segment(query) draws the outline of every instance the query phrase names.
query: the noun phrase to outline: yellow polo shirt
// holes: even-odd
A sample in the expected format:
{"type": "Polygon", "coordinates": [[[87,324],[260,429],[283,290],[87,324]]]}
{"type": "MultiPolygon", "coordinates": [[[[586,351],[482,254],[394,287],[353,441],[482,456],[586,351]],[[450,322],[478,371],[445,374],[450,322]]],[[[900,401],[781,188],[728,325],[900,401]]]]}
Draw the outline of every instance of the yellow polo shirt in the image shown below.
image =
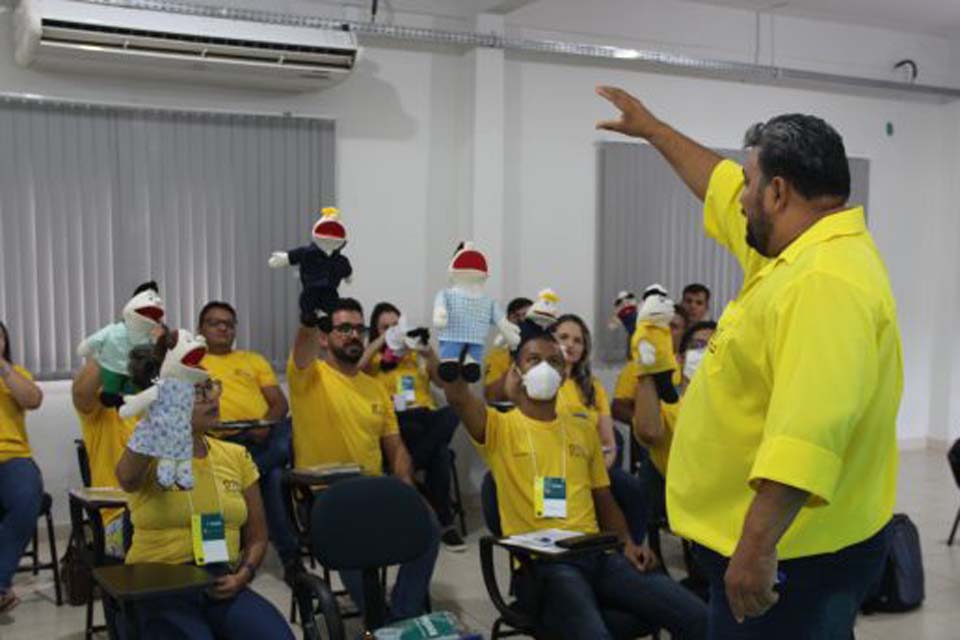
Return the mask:
{"type": "Polygon", "coordinates": [[[557,528],[590,533],[598,532],[598,527],[592,490],[610,486],[596,425],[583,417],[560,413],[553,422],[541,422],[525,416],[517,408],[504,413],[488,407],[485,443],[473,443],[490,468],[497,486],[497,496],[503,535],[512,535],[547,528],[557,528]],[[566,477],[567,518],[537,518],[534,505],[534,477],[538,474],[546,477],[566,477]]]}
{"type": "Polygon", "coordinates": [[[209,455],[202,459],[194,458],[192,462],[195,485],[192,490],[164,489],[155,482],[155,462],[151,461],[147,479],[141,489],[129,495],[129,506],[134,532],[132,543],[125,560],[127,564],[150,562],[177,564],[193,562],[191,527],[191,514],[222,512],[224,519],[229,560],[234,563],[239,557],[241,529],[246,522],[248,513],[243,492],[258,481],[258,471],[246,449],[239,445],[207,437],[209,455]]]}
{"type": "Polygon", "coordinates": [[[766,259],[746,246],[746,223],[738,201],[744,182],[740,166],[725,160],[713,172],[706,199],[704,221],[707,233],[735,255],[745,271],[745,284],[737,299],[724,312],[699,372],[687,390],[680,412],[668,467],[667,496],[670,523],[677,533],[729,557],[734,550],[758,480],[767,479],[802,489],[812,495],[778,545],[778,557],[787,559],[833,552],[871,537],[890,520],[894,504],[897,472],[896,419],[902,388],[902,358],[895,303],[884,264],[866,228],[862,208],[851,208],[822,218],[774,259],[766,259]]]}
{"type": "Polygon", "coordinates": [[[494,347],[489,349],[485,358],[484,369],[484,385],[488,385],[494,383],[506,374],[510,367],[512,360],[509,350],[505,347],[494,347]]]}
{"type": "MultiPolygon", "coordinates": [[[[0,462],[4,462],[13,458],[31,458],[31,451],[25,425],[25,412],[15,401],[4,380],[0,378],[0,462]]],[[[25,369],[18,365],[12,365],[12,369],[28,380],[32,380],[31,374],[25,369]]]]}
{"type": "MultiPolygon", "coordinates": [[[[664,440],[656,446],[647,448],[655,468],[666,478],[669,456],[681,402],[670,404],[660,402],[660,415],[664,430],[664,440]]],[[[639,365],[634,362],[628,362],[621,371],[618,377],[614,398],[634,402],[638,385],[639,365]]]]}
{"type": "Polygon", "coordinates": [[[223,387],[220,403],[220,415],[222,421],[258,420],[263,419],[269,410],[269,406],[262,392],[262,388],[279,386],[275,373],[267,360],[259,354],[251,351],[234,350],[225,355],[206,354],[200,364],[209,371],[211,378],[221,382],[223,387]]]}
{"type": "Polygon", "coordinates": [[[566,412],[587,418],[590,423],[596,426],[600,417],[610,415],[610,407],[608,397],[602,384],[598,378],[594,377],[592,383],[595,395],[594,405],[587,406],[578,385],[571,379],[566,379],[558,392],[556,408],[557,412],[566,412]]]}
{"type": "Polygon", "coordinates": [[[288,361],[287,374],[291,398],[294,458],[297,468],[329,463],[357,463],[370,475],[382,475],[381,439],[386,436],[400,433],[391,398],[381,384],[363,371],[351,377],[344,375],[326,363],[318,360],[303,369],[297,369],[292,357],[288,361]]]}
{"type": "Polygon", "coordinates": [[[404,410],[416,408],[436,409],[436,405],[430,391],[430,381],[429,376],[424,368],[419,354],[413,351],[408,351],[399,361],[397,367],[386,371],[381,368],[381,353],[375,354],[370,363],[370,371],[372,376],[383,385],[388,394],[393,398],[399,396],[403,401],[399,404],[395,404],[395,408],[403,406],[404,410]]]}

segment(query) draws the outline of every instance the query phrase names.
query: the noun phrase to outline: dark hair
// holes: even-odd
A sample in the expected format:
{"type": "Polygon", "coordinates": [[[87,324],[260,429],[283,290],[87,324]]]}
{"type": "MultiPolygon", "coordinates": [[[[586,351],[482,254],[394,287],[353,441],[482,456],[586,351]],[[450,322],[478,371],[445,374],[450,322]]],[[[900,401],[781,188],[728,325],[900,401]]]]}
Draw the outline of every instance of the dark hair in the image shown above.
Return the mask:
{"type": "Polygon", "coordinates": [[[137,286],[133,293],[133,297],[147,290],[151,290],[159,294],[159,289],[156,281],[151,280],[143,283],[137,286]]]}
{"type": "Polygon", "coordinates": [[[744,146],[758,149],[758,159],[764,185],[777,176],[789,182],[798,193],[808,200],[824,196],[833,196],[847,200],[850,194],[850,172],[843,140],[837,131],[823,120],[814,116],[799,114],[786,114],[772,118],[766,122],[753,125],[745,134],[744,146]]]}
{"type": "Polygon", "coordinates": [[[584,350],[580,360],[572,366],[571,377],[580,391],[586,406],[596,408],[596,394],[593,382],[593,377],[590,359],[592,348],[592,340],[590,332],[585,322],[578,316],[574,314],[563,314],[551,327],[551,333],[555,335],[557,329],[562,323],[572,322],[580,327],[583,336],[584,350]]]}
{"type": "Polygon", "coordinates": [[[556,344],[558,343],[555,337],[550,330],[545,329],[531,320],[525,320],[520,323],[520,341],[515,350],[511,352],[512,360],[517,361],[524,346],[529,342],[536,340],[542,340],[556,344]]]}
{"type": "Polygon", "coordinates": [[[689,324],[690,320],[688,311],[680,304],[674,304],[674,311],[675,315],[679,315],[683,319],[685,328],[689,324]]]}
{"type": "Polygon", "coordinates": [[[393,313],[399,316],[401,313],[399,309],[390,302],[383,301],[376,304],[372,311],[370,319],[369,336],[370,343],[379,337],[379,333],[377,328],[380,317],[385,313],[393,313]]]}
{"type": "Polygon", "coordinates": [[[2,331],[4,340],[4,347],[2,355],[3,359],[7,361],[8,363],[13,364],[11,358],[10,344],[9,333],[5,324],[0,320],[0,331],[2,331]]]}
{"type": "Polygon", "coordinates": [[[238,317],[235,308],[227,302],[215,300],[207,303],[204,306],[201,310],[198,319],[198,327],[202,327],[208,312],[214,309],[220,309],[230,313],[235,322],[238,317]]]}
{"type": "Polygon", "coordinates": [[[533,306],[533,301],[524,297],[516,297],[510,301],[505,312],[508,316],[523,308],[533,306]]]}
{"type": "Polygon", "coordinates": [[[713,321],[701,321],[689,327],[684,333],[681,339],[678,351],[681,355],[685,353],[695,333],[702,330],[707,330],[716,331],[717,323],[713,321]]]}
{"type": "Polygon", "coordinates": [[[335,313],[343,311],[358,312],[362,317],[363,313],[363,309],[361,303],[355,299],[347,297],[348,298],[339,298],[332,306],[329,313],[329,316],[332,320],[332,317],[335,313]]]}
{"type": "Polygon", "coordinates": [[[709,302],[711,298],[711,290],[705,285],[698,283],[693,283],[686,286],[683,290],[682,295],[685,296],[688,294],[699,294],[701,293],[705,295],[707,302],[709,302]]]}

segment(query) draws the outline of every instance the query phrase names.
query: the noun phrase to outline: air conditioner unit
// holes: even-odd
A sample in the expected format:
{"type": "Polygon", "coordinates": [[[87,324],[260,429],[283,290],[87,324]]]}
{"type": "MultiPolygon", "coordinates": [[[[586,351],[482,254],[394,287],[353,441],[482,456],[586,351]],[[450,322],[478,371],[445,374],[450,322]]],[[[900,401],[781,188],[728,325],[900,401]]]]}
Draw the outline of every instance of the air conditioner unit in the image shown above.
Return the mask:
{"type": "Polygon", "coordinates": [[[85,72],[159,78],[190,82],[294,90],[316,90],[340,81],[350,74],[357,62],[359,51],[355,35],[345,30],[311,28],[74,2],[67,0],[22,0],[14,13],[15,59],[19,64],[72,72],[85,72]]]}

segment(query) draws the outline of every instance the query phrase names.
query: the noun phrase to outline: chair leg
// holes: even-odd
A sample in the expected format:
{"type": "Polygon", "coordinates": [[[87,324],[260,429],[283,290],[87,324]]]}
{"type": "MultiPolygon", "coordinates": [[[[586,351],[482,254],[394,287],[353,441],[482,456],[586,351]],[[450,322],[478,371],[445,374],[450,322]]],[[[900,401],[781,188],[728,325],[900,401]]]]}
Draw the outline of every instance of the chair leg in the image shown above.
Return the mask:
{"type": "Polygon", "coordinates": [[[39,562],[38,539],[38,527],[35,527],[32,542],[32,549],[30,554],[32,559],[32,575],[37,576],[39,572],[39,562]]]}
{"type": "Polygon", "coordinates": [[[51,561],[51,566],[53,573],[56,599],[56,603],[59,608],[63,603],[60,571],[55,536],[55,532],[52,517],[52,512],[48,510],[45,517],[47,529],[49,549],[51,561]]]}
{"type": "Polygon", "coordinates": [[[947,543],[948,546],[952,546],[958,527],[960,524],[960,510],[959,508],[951,529],[947,543]]]}
{"type": "Polygon", "coordinates": [[[452,481],[452,487],[454,494],[454,504],[459,518],[461,533],[464,536],[468,535],[465,521],[465,509],[463,503],[461,489],[459,481],[455,456],[451,452],[450,462],[452,481]]]}
{"type": "Polygon", "coordinates": [[[297,624],[297,618],[296,595],[293,593],[291,593],[291,602],[289,618],[291,624],[297,624]]]}
{"type": "Polygon", "coordinates": [[[501,637],[501,633],[503,622],[502,618],[498,618],[495,622],[492,628],[491,633],[491,640],[499,640],[501,637]]]}
{"type": "Polygon", "coordinates": [[[92,640],[93,636],[94,597],[94,590],[92,589],[87,603],[86,614],[86,624],[84,636],[85,640],[92,640]]]}

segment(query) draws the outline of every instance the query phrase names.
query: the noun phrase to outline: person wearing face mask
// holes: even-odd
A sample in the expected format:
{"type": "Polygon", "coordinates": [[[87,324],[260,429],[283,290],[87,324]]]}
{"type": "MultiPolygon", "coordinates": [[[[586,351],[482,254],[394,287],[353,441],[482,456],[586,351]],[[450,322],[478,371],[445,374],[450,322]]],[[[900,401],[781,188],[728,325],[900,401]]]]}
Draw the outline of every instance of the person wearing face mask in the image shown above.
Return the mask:
{"type": "Polygon", "coordinates": [[[516,408],[502,413],[486,406],[463,381],[442,384],[449,404],[456,410],[479,452],[488,464],[498,488],[498,508],[504,536],[554,527],[588,534],[603,530],[617,533],[625,543],[623,553],[593,553],[570,560],[523,566],[518,570],[518,594],[525,607],[540,617],[546,627],[561,637],[576,640],[604,640],[612,637],[599,611],[603,605],[630,611],[652,624],[668,629],[677,639],[704,638],[706,627],[706,609],[702,602],[654,568],[657,562],[650,549],[632,543],[624,516],[611,493],[597,426],[587,417],[557,410],[557,397],[564,380],[567,362],[555,337],[531,322],[523,323],[521,340],[505,382],[511,397],[516,399],[516,408]]]}
{"type": "MultiPolygon", "coordinates": [[[[293,461],[296,468],[328,463],[357,463],[366,475],[382,476],[385,457],[391,474],[413,487],[413,467],[411,458],[401,438],[393,401],[383,385],[359,369],[367,333],[361,304],[352,298],[341,298],[331,308],[328,327],[301,326],[298,330],[287,368],[293,424],[293,461]]],[[[434,521],[434,537],[429,549],[423,556],[401,565],[390,600],[389,619],[403,619],[418,616],[425,612],[428,601],[428,591],[439,549],[439,525],[434,521]]],[[[362,607],[363,599],[362,577],[360,571],[342,571],[341,578],[355,603],[362,607]]]]}
{"type": "Polygon", "coordinates": [[[774,638],[850,638],[859,607],[882,574],[890,543],[897,482],[896,420],[903,387],[903,360],[895,301],[885,264],[866,226],[864,208],[849,204],[851,176],[843,139],[833,127],[814,115],[784,114],[749,128],[745,137],[746,161],[743,167],[692,140],[654,116],[644,103],[621,89],[601,86],[597,92],[619,110],[619,117],[596,126],[646,140],[660,152],[703,205],[704,232],[733,254],[744,271],[744,284],[736,299],[726,307],[702,364],[685,396],[675,429],[667,477],[667,506],[672,530],[695,543],[694,555],[710,580],[711,637],[744,640],[774,638]]]}

